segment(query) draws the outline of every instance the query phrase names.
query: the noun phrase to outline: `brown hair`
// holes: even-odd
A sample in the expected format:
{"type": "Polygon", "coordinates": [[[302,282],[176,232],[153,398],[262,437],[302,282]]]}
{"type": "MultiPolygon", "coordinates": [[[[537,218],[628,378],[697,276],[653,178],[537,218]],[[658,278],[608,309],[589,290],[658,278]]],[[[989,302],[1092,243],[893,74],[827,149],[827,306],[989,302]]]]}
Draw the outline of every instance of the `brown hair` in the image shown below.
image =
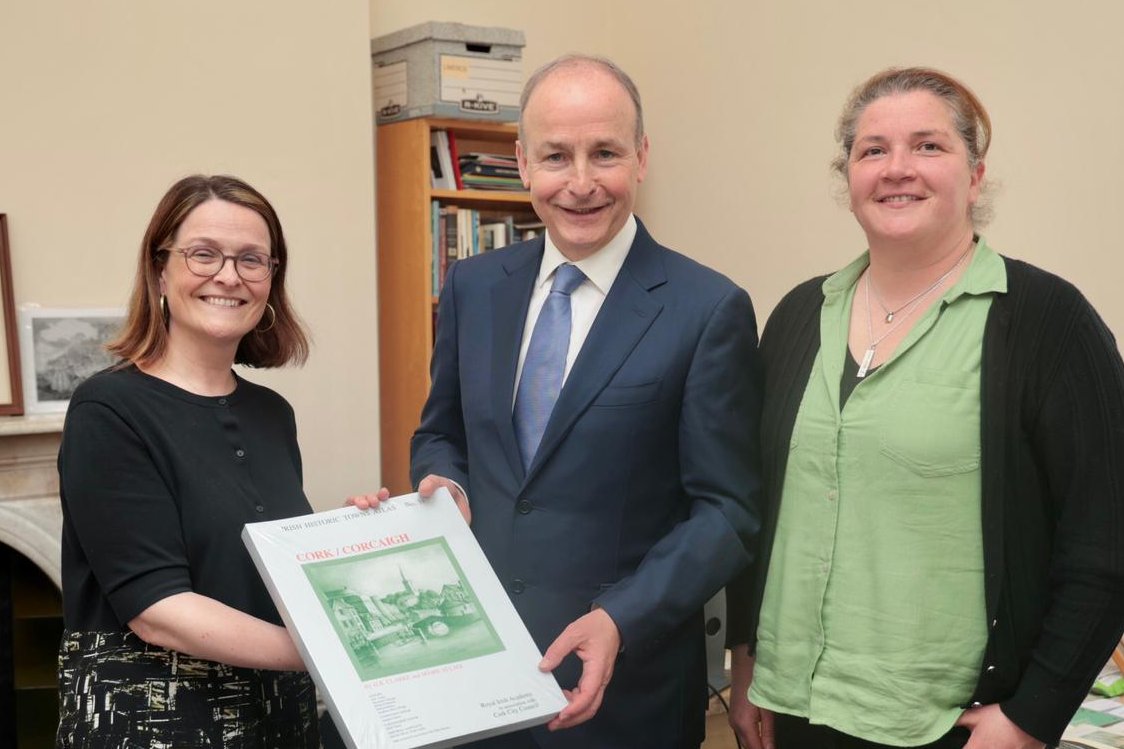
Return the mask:
{"type": "MultiPolygon", "coordinates": [[[[963,83],[942,71],[925,67],[891,68],[878,72],[854,90],[845,105],[836,129],[836,139],[841,149],[832,162],[832,168],[846,180],[849,158],[855,140],[858,120],[871,103],[885,96],[921,91],[927,91],[945,102],[952,112],[954,125],[967,150],[969,167],[974,168],[985,160],[991,141],[991,122],[988,112],[975,94],[963,83]]],[[[981,199],[971,208],[971,218],[974,226],[981,226],[990,216],[990,207],[981,193],[981,199]]]]}
{"type": "Polygon", "coordinates": [[[177,181],[161,199],[146,229],[140,250],[134,285],[123,330],[107,347],[111,353],[131,363],[150,363],[160,358],[167,348],[168,326],[160,304],[160,275],[169,256],[167,252],[179,228],[190,213],[201,204],[216,199],[249,208],[263,218],[269,230],[272,256],[280,262],[273,277],[268,300],[275,313],[274,324],[261,332],[254,330],[244,336],[237,347],[235,363],[255,367],[276,367],[290,363],[303,364],[308,355],[308,338],[287,297],[284,284],[287,270],[287,248],[279,218],[267,199],[243,180],[227,175],[193,175],[177,181]]]}
{"type": "Polygon", "coordinates": [[[526,142],[523,124],[523,114],[534,91],[543,81],[553,73],[560,70],[587,67],[597,68],[611,75],[625,90],[634,106],[635,114],[635,139],[637,147],[641,145],[644,136],[643,113],[639,90],[629,75],[615,63],[607,58],[599,56],[571,53],[557,58],[541,66],[533,72],[526,82],[520,96],[519,141],[526,142]]]}

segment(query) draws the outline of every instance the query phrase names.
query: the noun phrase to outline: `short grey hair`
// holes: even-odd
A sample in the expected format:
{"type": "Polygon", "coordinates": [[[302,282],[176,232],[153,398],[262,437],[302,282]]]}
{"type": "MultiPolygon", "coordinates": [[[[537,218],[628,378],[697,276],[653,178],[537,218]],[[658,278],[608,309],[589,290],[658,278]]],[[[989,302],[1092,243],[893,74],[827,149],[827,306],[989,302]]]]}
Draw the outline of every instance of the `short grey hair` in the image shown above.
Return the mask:
{"type": "Polygon", "coordinates": [[[539,67],[526,81],[520,97],[520,113],[518,129],[518,138],[525,143],[523,114],[532,95],[538,86],[553,73],[562,70],[589,67],[598,68],[609,74],[624,88],[633,104],[636,115],[635,124],[635,141],[638,149],[644,138],[643,113],[640,93],[635,83],[627,73],[611,60],[605,57],[575,53],[570,53],[557,58],[539,67]]]}
{"type": "MultiPolygon", "coordinates": [[[[975,94],[962,82],[939,70],[923,67],[889,68],[874,75],[854,90],[845,105],[836,129],[836,140],[840,148],[832,163],[832,168],[846,180],[849,160],[856,136],[857,122],[868,107],[875,101],[883,97],[921,91],[929,92],[946,103],[953,116],[953,124],[966,148],[970,168],[974,169],[985,160],[991,141],[991,121],[988,112],[975,94]]],[[[971,209],[971,220],[974,227],[981,227],[991,219],[991,208],[989,196],[982,189],[980,198],[971,209]]]]}

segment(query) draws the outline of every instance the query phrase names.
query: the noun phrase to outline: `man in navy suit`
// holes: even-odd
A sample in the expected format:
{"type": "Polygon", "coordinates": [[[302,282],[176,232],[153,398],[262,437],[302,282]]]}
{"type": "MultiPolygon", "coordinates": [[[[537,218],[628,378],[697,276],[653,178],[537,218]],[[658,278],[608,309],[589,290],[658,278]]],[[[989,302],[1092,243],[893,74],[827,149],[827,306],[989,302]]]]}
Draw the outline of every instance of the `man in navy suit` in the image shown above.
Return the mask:
{"type": "Polygon", "coordinates": [[[758,524],[756,322],[748,294],[723,276],[656,243],[632,213],[638,186],[646,174],[649,146],[636,87],[624,72],[605,59],[567,55],[537,71],[524,88],[517,154],[522,179],[547,230],[541,237],[456,263],[448,274],[439,306],[431,390],[412,444],[412,478],[424,495],[444,485],[470,507],[474,532],[545,657],[539,667],[554,672],[571,702],[548,726],[483,742],[493,747],[699,747],[707,698],[702,605],[749,561],[758,524]]]}

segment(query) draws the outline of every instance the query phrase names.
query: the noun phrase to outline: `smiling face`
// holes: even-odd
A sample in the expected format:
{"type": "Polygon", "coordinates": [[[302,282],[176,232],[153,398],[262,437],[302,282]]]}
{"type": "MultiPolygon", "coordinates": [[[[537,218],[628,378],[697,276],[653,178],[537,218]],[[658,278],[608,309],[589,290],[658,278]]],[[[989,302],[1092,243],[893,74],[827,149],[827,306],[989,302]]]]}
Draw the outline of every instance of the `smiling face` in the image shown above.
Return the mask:
{"type": "Polygon", "coordinates": [[[904,243],[924,248],[934,248],[953,242],[972,232],[970,208],[979,198],[984,165],[970,166],[967,149],[955,127],[951,110],[941,99],[926,91],[913,91],[908,93],[887,95],[872,102],[860,116],[847,166],[851,210],[864,231],[871,247],[894,243],[904,243]]]}
{"type": "Polygon", "coordinates": [[[530,190],[533,207],[546,226],[551,240],[569,260],[579,260],[601,249],[619,232],[632,212],[639,184],[646,174],[648,143],[646,135],[636,144],[636,113],[628,93],[612,75],[595,65],[587,64],[557,69],[534,89],[522,115],[523,139],[517,143],[516,153],[523,184],[530,190]]]}
{"type": "MultiPolygon", "coordinates": [[[[167,344],[172,348],[185,346],[228,349],[232,360],[239,341],[260,322],[270,292],[272,279],[254,282],[246,282],[238,276],[233,261],[226,261],[218,274],[209,278],[196,275],[189,270],[184,255],[171,251],[167,256],[160,278],[161,292],[166,295],[170,319],[167,344]]],[[[189,213],[176,232],[172,246],[177,249],[204,247],[215,249],[226,255],[239,255],[249,252],[271,254],[270,234],[265,220],[253,210],[227,201],[212,199],[201,204],[189,213]]]]}

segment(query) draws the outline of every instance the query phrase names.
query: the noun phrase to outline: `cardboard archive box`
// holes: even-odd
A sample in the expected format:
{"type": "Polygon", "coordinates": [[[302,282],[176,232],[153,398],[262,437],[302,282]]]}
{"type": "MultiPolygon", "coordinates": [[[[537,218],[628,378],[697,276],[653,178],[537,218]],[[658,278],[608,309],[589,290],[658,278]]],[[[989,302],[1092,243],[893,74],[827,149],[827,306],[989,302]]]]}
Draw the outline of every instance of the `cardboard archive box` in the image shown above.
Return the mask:
{"type": "Polygon", "coordinates": [[[524,35],[519,30],[430,21],[371,40],[376,121],[380,124],[427,116],[466,118],[505,122],[518,120],[518,101],[523,83],[522,54],[524,35]]]}

